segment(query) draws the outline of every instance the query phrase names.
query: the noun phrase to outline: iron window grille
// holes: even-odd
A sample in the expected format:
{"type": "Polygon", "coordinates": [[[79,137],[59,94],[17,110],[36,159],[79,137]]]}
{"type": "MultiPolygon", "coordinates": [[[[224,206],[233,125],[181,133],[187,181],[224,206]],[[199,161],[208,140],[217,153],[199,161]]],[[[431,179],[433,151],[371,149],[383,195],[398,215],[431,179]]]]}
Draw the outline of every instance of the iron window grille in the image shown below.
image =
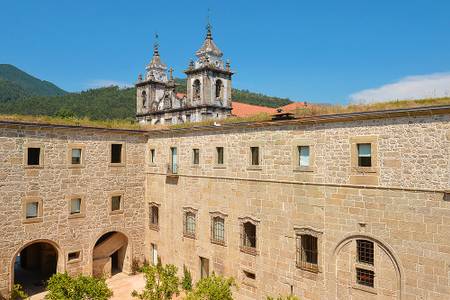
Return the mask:
{"type": "Polygon", "coordinates": [[[251,223],[252,222],[246,222],[242,224],[241,243],[241,250],[244,252],[251,254],[256,254],[256,244],[257,240],[256,235],[256,225],[251,223]]]}
{"type": "Polygon", "coordinates": [[[184,217],[184,236],[191,238],[195,238],[196,226],[196,215],[192,212],[185,212],[184,217]]]}
{"type": "Polygon", "coordinates": [[[217,216],[212,219],[213,220],[212,225],[212,237],[211,241],[214,243],[223,244],[225,244],[225,228],[224,219],[220,217],[217,216]]]}
{"type": "Polygon", "coordinates": [[[372,265],[374,265],[374,246],[373,242],[365,240],[357,240],[357,254],[358,262],[367,264],[372,265]]]}
{"type": "Polygon", "coordinates": [[[374,278],[375,276],[374,271],[364,269],[360,268],[356,268],[356,279],[358,284],[370,287],[374,287],[374,278]]]}
{"type": "Polygon", "coordinates": [[[318,271],[318,238],[314,236],[307,234],[297,235],[297,267],[303,268],[314,271],[318,271]]]}
{"type": "Polygon", "coordinates": [[[150,222],[149,224],[151,229],[158,230],[159,230],[159,207],[154,205],[151,205],[150,208],[150,222]]]}

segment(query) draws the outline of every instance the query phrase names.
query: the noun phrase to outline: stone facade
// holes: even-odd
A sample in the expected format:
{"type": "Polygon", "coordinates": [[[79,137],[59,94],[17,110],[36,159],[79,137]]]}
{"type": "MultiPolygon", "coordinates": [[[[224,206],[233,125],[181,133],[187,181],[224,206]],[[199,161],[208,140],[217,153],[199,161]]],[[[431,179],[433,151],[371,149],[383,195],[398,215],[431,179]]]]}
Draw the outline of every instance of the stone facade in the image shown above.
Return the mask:
{"type": "Polygon", "coordinates": [[[265,295],[294,294],[303,299],[450,299],[450,204],[448,193],[450,189],[450,107],[316,117],[294,120],[150,131],[133,131],[0,122],[0,227],[0,291],[5,292],[11,288],[14,276],[12,269],[15,257],[26,246],[42,241],[57,248],[57,270],[61,272],[94,274],[112,269],[109,254],[128,242],[119,254],[125,257],[123,271],[130,272],[132,260],[155,262],[157,256],[164,263],[174,263],[181,271],[184,264],[190,269],[196,281],[207,271],[235,277],[240,288],[234,292],[236,299],[265,299],[265,295]],[[309,266],[300,260],[298,250],[304,235],[317,240],[317,262],[309,266]],[[39,201],[44,206],[32,223],[24,218],[23,204],[28,201],[39,201]],[[365,264],[357,260],[360,241],[373,245],[373,263],[365,264]],[[26,166],[25,154],[27,147],[41,147],[41,166],[26,166]],[[371,144],[371,166],[359,166],[359,144],[371,144]],[[68,200],[79,195],[84,200],[79,217],[73,218],[69,215],[68,200]],[[373,287],[362,285],[356,281],[358,268],[374,272],[373,287]],[[84,150],[80,167],[70,166],[68,151],[75,147],[84,150]],[[122,163],[111,164],[111,144],[122,144],[122,163]],[[212,222],[217,218],[223,220],[223,239],[218,240],[212,233],[212,222]],[[299,146],[309,147],[309,166],[300,165],[299,146]],[[122,195],[124,200],[118,213],[111,212],[112,195],[122,195]],[[255,248],[245,237],[249,235],[247,226],[255,229],[255,248]],[[80,250],[81,257],[69,262],[68,254],[80,250]],[[107,243],[120,245],[107,248],[107,243]],[[252,146],[259,155],[252,155],[252,146]]]}
{"type": "Polygon", "coordinates": [[[175,93],[175,82],[172,75],[173,71],[171,67],[169,79],[166,75],[167,67],[161,60],[159,53],[159,44],[155,42],[153,57],[147,68],[145,79],[140,74],[136,87],[136,104],[137,110],[136,117],[139,122],[145,124],[175,124],[189,122],[197,122],[212,119],[222,119],[231,115],[231,78],[233,74],[230,69],[230,64],[222,60],[223,54],[213,41],[210,24],[208,25],[206,37],[202,46],[196,53],[197,60],[190,63],[188,68],[185,72],[187,76],[187,95],[175,93]]]}

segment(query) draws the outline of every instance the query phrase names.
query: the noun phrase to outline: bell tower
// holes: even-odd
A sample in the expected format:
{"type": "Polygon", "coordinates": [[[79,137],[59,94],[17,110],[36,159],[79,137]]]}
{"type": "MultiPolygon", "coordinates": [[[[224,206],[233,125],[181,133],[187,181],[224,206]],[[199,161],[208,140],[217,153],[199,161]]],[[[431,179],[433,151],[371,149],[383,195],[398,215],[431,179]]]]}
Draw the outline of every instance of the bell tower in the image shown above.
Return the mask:
{"type": "Polygon", "coordinates": [[[188,69],[184,72],[187,76],[187,100],[191,106],[211,107],[211,110],[202,112],[201,120],[209,118],[219,118],[229,116],[231,109],[231,81],[233,72],[231,72],[229,62],[225,63],[222,59],[223,55],[222,51],[218,48],[213,39],[211,24],[208,23],[206,29],[206,36],[202,46],[196,53],[197,61],[191,60],[188,69]],[[221,108],[226,110],[220,110],[221,108]]]}

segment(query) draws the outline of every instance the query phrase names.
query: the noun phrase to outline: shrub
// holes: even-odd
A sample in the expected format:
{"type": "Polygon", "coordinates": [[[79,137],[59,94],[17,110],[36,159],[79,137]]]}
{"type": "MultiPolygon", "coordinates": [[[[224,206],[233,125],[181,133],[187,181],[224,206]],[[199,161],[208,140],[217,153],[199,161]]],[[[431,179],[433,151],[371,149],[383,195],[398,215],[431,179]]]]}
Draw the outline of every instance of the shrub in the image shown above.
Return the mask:
{"type": "Polygon", "coordinates": [[[236,285],[233,278],[226,278],[221,276],[217,276],[213,273],[211,276],[201,279],[195,286],[194,290],[187,295],[187,300],[196,300],[200,299],[209,300],[233,300],[231,288],[236,285]]]}
{"type": "Polygon", "coordinates": [[[23,300],[21,299],[26,299],[29,297],[27,293],[23,291],[23,289],[21,285],[19,284],[14,284],[13,288],[11,292],[11,296],[10,299],[13,300],[19,300],[17,299],[23,300]]]}
{"type": "Polygon", "coordinates": [[[182,285],[183,290],[187,291],[191,291],[192,289],[192,277],[190,272],[183,264],[183,276],[181,285],[182,285]]]}
{"type": "Polygon", "coordinates": [[[45,297],[45,299],[52,300],[86,300],[90,299],[101,300],[106,300],[111,297],[113,293],[108,287],[104,279],[100,279],[89,276],[80,275],[76,277],[71,277],[66,273],[59,273],[54,275],[49,279],[47,288],[49,292],[45,297]]]}
{"type": "Polygon", "coordinates": [[[144,300],[167,300],[172,299],[172,295],[179,295],[179,280],[177,276],[177,269],[174,265],[170,265],[162,266],[159,262],[157,266],[144,266],[142,269],[146,280],[146,284],[144,289],[140,294],[136,291],[132,291],[132,296],[144,300]]]}

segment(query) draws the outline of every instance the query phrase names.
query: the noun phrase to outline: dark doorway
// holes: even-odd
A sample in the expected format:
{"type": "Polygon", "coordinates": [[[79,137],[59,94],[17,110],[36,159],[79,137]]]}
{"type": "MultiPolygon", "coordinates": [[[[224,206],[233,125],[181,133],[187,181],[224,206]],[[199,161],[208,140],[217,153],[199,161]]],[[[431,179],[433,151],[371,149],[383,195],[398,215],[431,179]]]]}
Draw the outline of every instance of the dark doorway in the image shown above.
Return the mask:
{"type": "Polygon", "coordinates": [[[58,253],[54,246],[45,242],[38,242],[30,245],[21,250],[15,259],[14,270],[14,284],[20,284],[23,288],[30,296],[44,291],[48,280],[57,270],[58,253]]]}
{"type": "Polygon", "coordinates": [[[103,277],[101,276],[110,277],[116,274],[124,271],[124,267],[128,245],[128,240],[126,236],[121,233],[117,232],[108,232],[100,237],[97,241],[94,247],[93,252],[93,275],[97,277],[103,277]]]}

